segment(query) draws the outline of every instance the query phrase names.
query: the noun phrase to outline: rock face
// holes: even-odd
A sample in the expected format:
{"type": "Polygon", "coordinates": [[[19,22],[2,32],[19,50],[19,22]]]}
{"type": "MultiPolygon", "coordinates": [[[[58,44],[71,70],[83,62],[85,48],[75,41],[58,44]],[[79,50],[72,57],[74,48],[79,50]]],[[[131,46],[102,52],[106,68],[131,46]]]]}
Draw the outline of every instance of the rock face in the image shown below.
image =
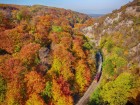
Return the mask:
{"type": "Polygon", "coordinates": [[[112,19],[109,17],[107,17],[104,22],[105,27],[106,26],[112,24],[113,24],[113,19],[112,19]]]}
{"type": "Polygon", "coordinates": [[[50,59],[50,50],[46,47],[42,47],[39,51],[39,57],[41,62],[37,67],[38,73],[40,73],[44,75],[45,75],[46,71],[49,69],[51,64],[50,59]]]}
{"type": "Polygon", "coordinates": [[[115,22],[119,21],[120,17],[122,13],[120,11],[118,14],[117,12],[117,17],[113,19],[109,17],[108,17],[105,19],[104,24],[105,26],[110,25],[111,25],[115,22]]]}
{"type": "Polygon", "coordinates": [[[139,51],[140,51],[140,42],[139,44],[130,49],[130,54],[133,55],[139,51]]]}
{"type": "Polygon", "coordinates": [[[47,66],[49,63],[48,57],[49,55],[49,49],[45,47],[42,47],[39,51],[39,57],[41,61],[42,64],[47,66]]]}
{"type": "Polygon", "coordinates": [[[132,62],[137,62],[138,63],[138,67],[140,67],[140,55],[139,57],[140,53],[140,43],[137,44],[137,45],[130,49],[129,54],[129,56],[130,54],[132,59],[133,57],[132,62]]]}
{"type": "Polygon", "coordinates": [[[135,6],[133,7],[127,7],[125,12],[126,14],[138,17],[140,16],[140,6],[135,6]]]}
{"type": "Polygon", "coordinates": [[[132,7],[128,7],[127,9],[126,7],[126,12],[124,13],[129,14],[130,14],[134,15],[136,12],[136,8],[132,7]]]}
{"type": "Polygon", "coordinates": [[[94,33],[94,29],[96,29],[98,27],[99,23],[96,23],[92,26],[90,26],[83,29],[82,31],[86,37],[90,39],[91,44],[93,44],[94,42],[95,46],[98,46],[98,40],[96,40],[94,33]]]}

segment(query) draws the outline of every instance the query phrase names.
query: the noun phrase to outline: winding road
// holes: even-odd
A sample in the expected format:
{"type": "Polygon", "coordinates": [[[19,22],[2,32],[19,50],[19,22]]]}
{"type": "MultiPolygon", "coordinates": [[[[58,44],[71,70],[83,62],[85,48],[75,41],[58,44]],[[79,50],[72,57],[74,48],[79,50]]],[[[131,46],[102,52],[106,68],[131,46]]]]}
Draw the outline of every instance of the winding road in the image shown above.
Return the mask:
{"type": "MultiPolygon", "coordinates": [[[[89,99],[91,95],[100,83],[101,78],[100,76],[100,80],[96,83],[96,81],[95,83],[93,79],[93,81],[87,90],[84,94],[83,97],[82,96],[76,105],[86,105],[89,100],[89,99]]],[[[99,62],[98,69],[97,73],[102,72],[102,56],[100,52],[98,52],[99,56],[99,62]]],[[[101,74],[101,76],[102,76],[102,75],[101,74]]]]}

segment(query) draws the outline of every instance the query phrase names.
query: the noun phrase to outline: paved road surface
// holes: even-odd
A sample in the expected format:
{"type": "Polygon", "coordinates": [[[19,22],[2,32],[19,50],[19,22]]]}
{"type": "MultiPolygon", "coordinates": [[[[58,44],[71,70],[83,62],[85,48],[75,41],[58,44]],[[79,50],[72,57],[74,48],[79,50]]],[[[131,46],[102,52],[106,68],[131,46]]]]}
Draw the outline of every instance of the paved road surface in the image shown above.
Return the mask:
{"type": "Polygon", "coordinates": [[[96,83],[93,81],[92,83],[83,96],[78,102],[76,105],[86,105],[89,100],[90,96],[94,91],[100,82],[96,83]]]}
{"type": "MultiPolygon", "coordinates": [[[[86,105],[89,100],[89,99],[91,95],[94,91],[100,82],[101,80],[102,74],[98,83],[95,83],[93,79],[93,81],[83,96],[78,102],[76,105],[86,105]]],[[[99,53],[100,57],[99,63],[100,61],[100,63],[98,67],[98,72],[96,73],[102,72],[102,55],[100,54],[99,53]]]]}

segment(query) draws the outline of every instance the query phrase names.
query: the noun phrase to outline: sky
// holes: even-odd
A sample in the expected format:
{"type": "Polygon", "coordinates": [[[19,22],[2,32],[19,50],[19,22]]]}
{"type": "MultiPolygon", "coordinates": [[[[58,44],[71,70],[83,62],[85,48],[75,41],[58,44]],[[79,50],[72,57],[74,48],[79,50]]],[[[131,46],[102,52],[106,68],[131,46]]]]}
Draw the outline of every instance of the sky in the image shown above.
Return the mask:
{"type": "Polygon", "coordinates": [[[104,14],[111,13],[113,10],[118,9],[123,5],[128,3],[129,2],[134,0],[0,0],[0,4],[11,4],[28,5],[33,5],[37,4],[49,6],[62,8],[69,9],[83,13],[90,14],[104,14]]]}

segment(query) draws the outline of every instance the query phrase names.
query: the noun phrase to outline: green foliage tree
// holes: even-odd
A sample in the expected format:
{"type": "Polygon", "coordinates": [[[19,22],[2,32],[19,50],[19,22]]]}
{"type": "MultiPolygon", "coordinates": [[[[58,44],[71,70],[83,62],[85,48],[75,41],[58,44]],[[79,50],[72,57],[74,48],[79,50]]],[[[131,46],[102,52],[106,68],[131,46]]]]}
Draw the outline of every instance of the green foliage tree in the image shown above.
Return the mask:
{"type": "Polygon", "coordinates": [[[88,50],[92,49],[92,45],[88,42],[86,42],[83,44],[83,48],[88,50]]]}
{"type": "Polygon", "coordinates": [[[21,48],[21,46],[20,45],[16,45],[14,51],[15,52],[19,52],[21,48]]]}
{"type": "Polygon", "coordinates": [[[89,105],[99,105],[101,103],[100,94],[100,88],[97,88],[92,95],[91,94],[90,100],[88,104],[89,105]]]}
{"type": "Polygon", "coordinates": [[[112,60],[114,59],[112,59],[109,57],[108,59],[107,57],[103,63],[103,68],[105,73],[109,75],[114,75],[114,69],[115,65],[114,67],[113,62],[112,60]]]}
{"type": "Polygon", "coordinates": [[[112,40],[108,39],[106,43],[105,42],[105,47],[109,53],[110,52],[111,52],[112,47],[113,49],[113,44],[112,40]]]}
{"type": "Polygon", "coordinates": [[[62,32],[63,31],[61,27],[59,26],[52,26],[52,31],[55,32],[62,32]]]}
{"type": "Polygon", "coordinates": [[[52,96],[52,89],[51,91],[52,87],[52,84],[49,80],[47,83],[46,81],[46,86],[43,92],[42,93],[43,96],[48,96],[50,99],[52,96]]]}
{"type": "Polygon", "coordinates": [[[130,98],[130,92],[129,92],[133,87],[133,76],[131,74],[127,73],[122,73],[115,81],[111,81],[105,84],[103,87],[102,92],[101,90],[100,94],[104,101],[109,103],[111,105],[125,105],[127,103],[128,99],[129,96],[130,98]]]}
{"type": "MultiPolygon", "coordinates": [[[[127,60],[123,57],[122,56],[118,56],[117,54],[112,53],[112,55],[106,57],[103,63],[103,68],[105,73],[109,75],[112,75],[113,77],[114,73],[115,73],[119,72],[120,68],[126,65],[127,64],[127,60]]],[[[117,53],[121,53],[119,52],[117,51],[117,53]]]]}
{"type": "Polygon", "coordinates": [[[60,73],[60,69],[62,68],[62,63],[60,59],[56,58],[54,58],[53,62],[52,67],[54,70],[55,71],[58,73],[60,73]]]}
{"type": "Polygon", "coordinates": [[[21,11],[19,11],[16,16],[17,20],[20,21],[22,20],[23,16],[21,11]]]}

